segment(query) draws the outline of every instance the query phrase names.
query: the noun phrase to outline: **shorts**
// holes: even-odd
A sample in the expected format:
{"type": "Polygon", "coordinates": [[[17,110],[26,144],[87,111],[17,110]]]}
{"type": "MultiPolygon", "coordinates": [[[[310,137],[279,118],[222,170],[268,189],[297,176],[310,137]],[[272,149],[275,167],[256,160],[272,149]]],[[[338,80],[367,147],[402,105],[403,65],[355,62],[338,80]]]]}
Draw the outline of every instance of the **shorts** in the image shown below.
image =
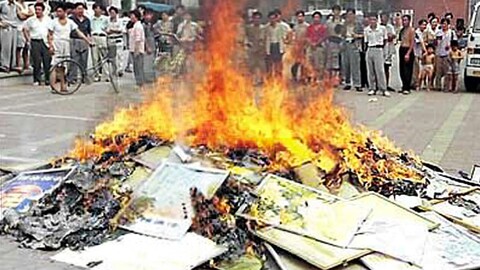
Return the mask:
{"type": "Polygon", "coordinates": [[[455,62],[454,63],[450,63],[448,73],[450,75],[456,75],[460,74],[460,67],[459,63],[455,62]]]}
{"type": "Polygon", "coordinates": [[[61,40],[63,41],[54,41],[54,56],[53,54],[52,59],[51,66],[56,65],[63,60],[70,58],[70,43],[69,41],[65,41],[61,40]]]}
{"type": "Polygon", "coordinates": [[[420,64],[420,70],[421,72],[426,71],[428,71],[433,72],[434,70],[434,65],[432,64],[425,64],[427,65],[420,64]]]}
{"type": "Polygon", "coordinates": [[[26,40],[24,35],[22,31],[18,31],[17,34],[17,48],[24,48],[26,44],[26,40]]]}
{"type": "Polygon", "coordinates": [[[259,70],[263,71],[265,68],[265,54],[261,52],[249,52],[247,60],[249,69],[252,71],[259,70]]]}

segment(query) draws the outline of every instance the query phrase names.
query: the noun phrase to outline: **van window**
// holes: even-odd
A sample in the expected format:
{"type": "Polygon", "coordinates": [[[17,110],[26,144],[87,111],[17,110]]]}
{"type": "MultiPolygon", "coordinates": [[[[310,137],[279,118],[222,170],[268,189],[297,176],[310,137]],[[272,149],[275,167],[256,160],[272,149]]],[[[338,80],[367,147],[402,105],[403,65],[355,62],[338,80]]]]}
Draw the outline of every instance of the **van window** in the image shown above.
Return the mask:
{"type": "Polygon", "coordinates": [[[475,19],[473,27],[473,32],[478,32],[476,33],[480,32],[480,8],[477,8],[477,10],[475,14],[475,19]]]}

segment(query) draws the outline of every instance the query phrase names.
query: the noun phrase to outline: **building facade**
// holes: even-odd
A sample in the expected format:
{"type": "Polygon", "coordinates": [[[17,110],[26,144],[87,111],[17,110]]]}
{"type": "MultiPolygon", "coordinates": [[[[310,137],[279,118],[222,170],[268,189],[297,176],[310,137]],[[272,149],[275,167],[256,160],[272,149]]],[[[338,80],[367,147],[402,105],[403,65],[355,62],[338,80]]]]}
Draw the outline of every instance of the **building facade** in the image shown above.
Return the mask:
{"type": "Polygon", "coordinates": [[[418,20],[422,18],[426,18],[430,12],[434,12],[438,17],[442,17],[445,13],[450,12],[454,13],[454,19],[461,18],[466,20],[464,21],[468,21],[470,16],[470,6],[476,0],[459,0],[437,1],[432,1],[406,0],[397,0],[393,2],[393,7],[396,11],[407,10],[413,10],[415,20],[418,20]]]}

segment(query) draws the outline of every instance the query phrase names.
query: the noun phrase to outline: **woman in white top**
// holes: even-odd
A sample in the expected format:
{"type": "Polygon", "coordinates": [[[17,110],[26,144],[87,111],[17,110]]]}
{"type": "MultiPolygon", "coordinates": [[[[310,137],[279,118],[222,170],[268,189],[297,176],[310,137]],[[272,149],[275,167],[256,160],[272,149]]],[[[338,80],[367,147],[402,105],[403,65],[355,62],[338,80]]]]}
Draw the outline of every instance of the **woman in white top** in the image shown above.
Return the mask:
{"type": "Polygon", "coordinates": [[[16,60],[16,67],[13,69],[19,72],[23,72],[25,70],[29,69],[30,65],[29,58],[29,44],[26,43],[26,39],[23,32],[24,22],[30,17],[34,15],[31,9],[29,9],[27,4],[22,0],[15,1],[18,22],[17,25],[17,37],[16,60]],[[21,63],[22,58],[23,60],[23,69],[21,63]]]}

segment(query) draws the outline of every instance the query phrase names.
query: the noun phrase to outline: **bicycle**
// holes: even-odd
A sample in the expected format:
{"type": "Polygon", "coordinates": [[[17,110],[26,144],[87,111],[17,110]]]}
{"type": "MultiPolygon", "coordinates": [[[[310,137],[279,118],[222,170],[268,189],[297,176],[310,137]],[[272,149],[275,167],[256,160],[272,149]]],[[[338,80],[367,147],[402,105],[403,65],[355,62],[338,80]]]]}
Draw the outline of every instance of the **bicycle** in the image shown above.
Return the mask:
{"type": "Polygon", "coordinates": [[[181,42],[175,34],[170,33],[160,32],[155,37],[157,45],[157,50],[155,62],[157,69],[160,74],[166,74],[170,75],[177,76],[181,75],[184,69],[185,62],[187,57],[186,52],[181,42]],[[167,39],[170,42],[166,42],[167,39]]]}
{"type": "Polygon", "coordinates": [[[105,56],[95,65],[89,68],[85,69],[76,61],[68,57],[51,67],[50,74],[50,85],[53,92],[62,95],[69,95],[78,91],[83,83],[89,84],[94,79],[92,75],[98,74],[102,71],[106,72],[108,76],[108,80],[116,93],[119,93],[118,84],[118,77],[116,65],[111,55],[107,52],[105,56]],[[77,71],[77,78],[71,78],[70,71],[75,68],[77,71]],[[59,85],[55,86],[57,82],[59,85]]]}

